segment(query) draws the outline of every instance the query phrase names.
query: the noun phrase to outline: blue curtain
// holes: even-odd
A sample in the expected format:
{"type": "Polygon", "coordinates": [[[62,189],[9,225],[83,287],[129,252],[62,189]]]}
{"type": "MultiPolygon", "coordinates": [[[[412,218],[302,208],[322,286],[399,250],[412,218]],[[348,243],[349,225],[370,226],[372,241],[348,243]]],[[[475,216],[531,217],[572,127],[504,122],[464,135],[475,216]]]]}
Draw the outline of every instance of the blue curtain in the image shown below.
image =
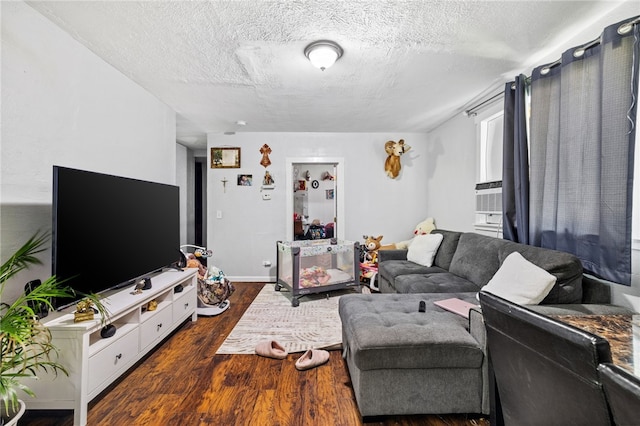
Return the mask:
{"type": "Polygon", "coordinates": [[[524,75],[519,75],[514,82],[507,83],[505,87],[504,104],[503,153],[503,176],[502,187],[503,209],[503,237],[509,240],[529,245],[529,169],[526,114],[526,100],[527,80],[524,75]]]}
{"type": "Polygon", "coordinates": [[[572,253],[581,259],[585,271],[610,281],[631,285],[631,234],[633,167],[638,76],[638,24],[634,25],[631,32],[620,34],[623,22],[605,28],[599,40],[565,51],[560,61],[533,69],[531,88],[530,147],[530,244],[572,253]]]}

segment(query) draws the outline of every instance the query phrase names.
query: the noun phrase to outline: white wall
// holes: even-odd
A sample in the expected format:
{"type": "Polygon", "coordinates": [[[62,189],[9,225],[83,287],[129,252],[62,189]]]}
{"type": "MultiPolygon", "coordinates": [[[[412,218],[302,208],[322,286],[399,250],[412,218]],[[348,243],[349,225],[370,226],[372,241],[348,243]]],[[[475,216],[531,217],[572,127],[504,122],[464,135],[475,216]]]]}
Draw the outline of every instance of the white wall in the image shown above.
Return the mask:
{"type": "Polygon", "coordinates": [[[427,197],[427,204],[435,220],[438,228],[468,232],[473,231],[475,203],[475,188],[478,163],[477,159],[478,151],[478,145],[476,141],[476,127],[473,119],[458,115],[428,134],[428,141],[425,151],[427,162],[428,175],[424,185],[424,191],[427,197]]]}
{"type": "Polygon", "coordinates": [[[336,157],[344,159],[345,175],[345,236],[347,240],[361,241],[364,234],[383,235],[383,244],[410,239],[415,225],[433,214],[427,200],[425,185],[432,165],[425,134],[310,133],[239,133],[234,135],[208,134],[208,147],[241,147],[241,169],[208,169],[208,222],[207,245],[214,253],[210,263],[219,267],[229,276],[237,280],[273,280],[275,276],[276,254],[276,241],[286,239],[286,227],[293,223],[286,216],[286,197],[293,197],[293,190],[285,181],[285,158],[314,157],[336,157]],[[385,152],[384,143],[389,140],[397,140],[402,138],[413,148],[402,157],[402,171],[396,180],[387,177],[384,171],[385,152]],[[261,159],[260,149],[266,142],[272,149],[270,156],[272,164],[268,168],[276,183],[270,200],[262,200],[260,188],[265,169],[259,163],[261,159]],[[241,187],[236,184],[237,174],[253,174],[252,187],[241,187]],[[272,268],[262,267],[262,260],[271,260],[272,268]],[[225,193],[221,180],[228,180],[225,193]],[[218,210],[222,215],[221,219],[215,218],[218,210]]]}
{"type": "MultiPolygon", "coordinates": [[[[2,71],[1,80],[2,120],[0,156],[0,215],[1,245],[0,260],[4,260],[36,231],[51,229],[52,165],[58,165],[171,184],[176,181],[175,113],[170,108],[95,55],[23,2],[2,2],[2,71]]],[[[3,298],[10,300],[18,294],[26,281],[37,278],[46,279],[51,272],[49,251],[42,255],[43,265],[24,274],[8,285],[3,298]]]]}

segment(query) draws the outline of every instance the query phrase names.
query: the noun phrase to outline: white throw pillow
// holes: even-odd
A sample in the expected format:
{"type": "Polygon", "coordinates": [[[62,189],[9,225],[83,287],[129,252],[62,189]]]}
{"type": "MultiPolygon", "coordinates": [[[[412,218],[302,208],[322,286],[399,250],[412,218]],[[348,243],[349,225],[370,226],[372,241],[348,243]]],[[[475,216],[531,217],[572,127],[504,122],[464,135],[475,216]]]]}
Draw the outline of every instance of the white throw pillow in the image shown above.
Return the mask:
{"type": "Polygon", "coordinates": [[[482,289],[517,304],[528,305],[539,304],[548,294],[556,283],[557,278],[545,270],[535,265],[527,260],[518,252],[512,252],[504,261],[499,269],[488,283],[482,289]]]}
{"type": "Polygon", "coordinates": [[[443,235],[438,233],[433,234],[419,235],[415,237],[408,247],[407,260],[414,262],[423,266],[431,267],[437,251],[443,239],[443,235]]]}

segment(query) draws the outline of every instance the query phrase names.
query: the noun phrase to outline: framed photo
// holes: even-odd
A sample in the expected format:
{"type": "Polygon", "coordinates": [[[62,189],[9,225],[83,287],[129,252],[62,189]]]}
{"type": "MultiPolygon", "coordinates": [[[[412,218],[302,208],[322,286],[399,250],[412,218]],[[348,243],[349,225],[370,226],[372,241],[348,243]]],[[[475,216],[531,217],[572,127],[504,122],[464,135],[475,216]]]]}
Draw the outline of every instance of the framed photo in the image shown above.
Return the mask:
{"type": "Polygon", "coordinates": [[[238,174],[237,177],[237,185],[240,186],[252,186],[252,175],[250,174],[238,174]]]}
{"type": "Polygon", "coordinates": [[[211,147],[211,168],[241,168],[241,147],[211,147]]]}

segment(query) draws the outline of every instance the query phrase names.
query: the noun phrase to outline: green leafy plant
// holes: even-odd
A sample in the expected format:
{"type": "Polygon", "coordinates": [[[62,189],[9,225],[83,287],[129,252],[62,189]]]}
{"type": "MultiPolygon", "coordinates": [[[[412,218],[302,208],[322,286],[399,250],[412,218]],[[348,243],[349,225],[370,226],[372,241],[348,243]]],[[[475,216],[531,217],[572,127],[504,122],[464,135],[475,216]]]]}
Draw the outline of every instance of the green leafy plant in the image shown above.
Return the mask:
{"type": "MultiPolygon", "coordinates": [[[[68,374],[64,366],[54,360],[59,351],[53,343],[49,329],[42,324],[33,308],[35,306],[44,306],[53,310],[52,299],[70,297],[76,295],[72,289],[52,276],[28,293],[24,293],[11,304],[0,303],[0,348],[1,353],[0,376],[0,397],[4,404],[7,415],[10,409],[15,411],[18,406],[18,391],[23,391],[28,395],[34,397],[34,392],[21,381],[25,378],[36,378],[39,371],[68,374]]],[[[37,255],[45,250],[45,245],[49,239],[47,234],[37,233],[13,254],[0,268],[0,301],[8,281],[17,274],[33,265],[42,264],[37,255]]],[[[86,295],[97,307],[104,325],[108,314],[97,295],[86,295]]]]}

